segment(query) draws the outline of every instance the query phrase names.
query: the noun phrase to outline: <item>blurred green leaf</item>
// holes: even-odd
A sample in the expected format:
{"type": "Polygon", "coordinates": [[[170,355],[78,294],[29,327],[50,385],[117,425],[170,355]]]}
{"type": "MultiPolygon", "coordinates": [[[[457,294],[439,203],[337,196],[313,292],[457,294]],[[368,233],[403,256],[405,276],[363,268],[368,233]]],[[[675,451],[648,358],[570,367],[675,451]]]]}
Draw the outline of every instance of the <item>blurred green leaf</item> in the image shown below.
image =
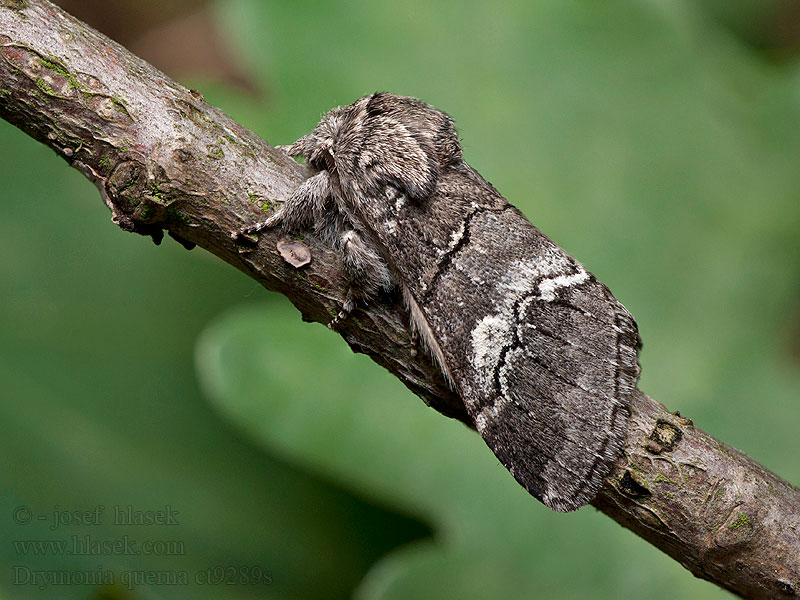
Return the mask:
{"type": "Polygon", "coordinates": [[[697,581],[675,575],[683,569],[590,508],[568,517],[548,510],[522,490],[483,444],[479,436],[457,422],[443,418],[409,394],[397,380],[363,356],[351,354],[338,337],[319,325],[312,326],[275,319],[268,309],[254,306],[236,309],[211,326],[199,341],[197,369],[206,390],[226,416],[269,450],[311,470],[334,478],[361,495],[412,513],[435,525],[435,541],[401,547],[378,563],[358,591],[358,599],[415,598],[590,597],[599,589],[625,589],[625,595],[647,594],[651,598],[672,598],[682,590],[697,590],[697,581]],[[604,539],[603,546],[622,548],[638,542],[637,558],[649,574],[645,581],[630,577],[628,564],[620,561],[613,551],[598,552],[599,544],[586,541],[604,539]],[[581,577],[565,578],[566,569],[579,567],[581,577]]]}

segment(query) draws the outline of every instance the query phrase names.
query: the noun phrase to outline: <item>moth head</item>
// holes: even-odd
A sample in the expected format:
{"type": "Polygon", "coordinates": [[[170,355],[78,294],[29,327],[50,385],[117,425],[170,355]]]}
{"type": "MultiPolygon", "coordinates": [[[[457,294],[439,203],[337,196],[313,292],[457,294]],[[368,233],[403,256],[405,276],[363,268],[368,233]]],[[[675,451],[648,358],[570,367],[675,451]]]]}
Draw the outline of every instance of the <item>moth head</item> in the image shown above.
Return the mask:
{"type": "Polygon", "coordinates": [[[351,106],[334,108],[326,114],[312,131],[299,139],[286,149],[289,155],[294,156],[302,155],[308,164],[319,170],[335,171],[335,160],[337,141],[344,122],[351,111],[351,106]]]}
{"type": "Polygon", "coordinates": [[[304,155],[308,164],[320,170],[327,170],[343,183],[352,182],[362,191],[377,197],[387,185],[395,187],[412,199],[424,198],[434,193],[440,175],[448,166],[461,160],[461,150],[453,120],[445,113],[417,99],[385,93],[376,93],[362,98],[348,106],[335,108],[326,114],[312,131],[298,140],[287,149],[291,156],[304,155]]]}

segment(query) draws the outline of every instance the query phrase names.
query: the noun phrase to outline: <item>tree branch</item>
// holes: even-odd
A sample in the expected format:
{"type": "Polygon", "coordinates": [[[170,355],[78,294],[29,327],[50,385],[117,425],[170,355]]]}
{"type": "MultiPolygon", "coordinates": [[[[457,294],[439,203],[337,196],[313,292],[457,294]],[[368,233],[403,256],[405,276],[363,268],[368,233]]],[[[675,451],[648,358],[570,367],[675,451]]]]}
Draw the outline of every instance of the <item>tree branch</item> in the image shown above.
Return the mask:
{"type": "MultiPolygon", "coordinates": [[[[160,240],[164,230],[188,247],[201,246],[273,290],[286,295],[308,321],[328,322],[342,304],[342,283],[336,254],[309,233],[301,241],[310,249],[312,261],[296,269],[277,252],[280,233],[264,231],[257,245],[242,247],[232,240],[230,233],[259,220],[294,189],[309,172],[190,91],[45,0],[0,0],[0,116],[51,148],[95,183],[119,227],[160,240]]],[[[790,598],[800,594],[800,492],[734,448],[725,445],[638,391],[633,398],[631,432],[623,455],[593,505],[671,556],[696,575],[747,598],[790,598]]],[[[449,389],[429,356],[415,351],[401,304],[389,296],[344,321],[338,330],[353,350],[368,354],[432,407],[471,426],[461,399],[449,389]]]]}

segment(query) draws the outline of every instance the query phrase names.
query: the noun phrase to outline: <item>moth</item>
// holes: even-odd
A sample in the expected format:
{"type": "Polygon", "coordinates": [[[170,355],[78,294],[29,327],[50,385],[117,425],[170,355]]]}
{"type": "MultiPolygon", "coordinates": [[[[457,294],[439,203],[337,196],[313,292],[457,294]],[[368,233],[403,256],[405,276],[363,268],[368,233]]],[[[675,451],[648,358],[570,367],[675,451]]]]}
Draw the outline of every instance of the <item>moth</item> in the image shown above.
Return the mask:
{"type": "Polygon", "coordinates": [[[461,399],[476,429],[500,461],[529,493],[556,511],[573,511],[592,500],[623,449],[630,414],[629,400],[638,380],[640,340],[635,320],[602,283],[528,221],[525,216],[464,161],[453,120],[447,114],[415,98],[378,92],[328,112],[312,131],[284,149],[291,157],[300,155],[318,172],[300,185],[272,216],[233,235],[253,234],[268,228],[313,229],[340,252],[347,282],[342,309],[332,325],[384,289],[399,288],[415,331],[461,399]]]}

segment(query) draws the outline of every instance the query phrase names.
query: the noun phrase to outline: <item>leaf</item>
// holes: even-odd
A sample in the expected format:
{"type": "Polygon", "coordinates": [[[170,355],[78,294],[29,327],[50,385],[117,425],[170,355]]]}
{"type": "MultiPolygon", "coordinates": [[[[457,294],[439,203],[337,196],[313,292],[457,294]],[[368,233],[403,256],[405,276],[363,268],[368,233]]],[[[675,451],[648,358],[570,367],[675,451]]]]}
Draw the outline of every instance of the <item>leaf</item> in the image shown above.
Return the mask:
{"type": "MultiPolygon", "coordinates": [[[[590,595],[594,587],[625,579],[626,566],[615,559],[612,552],[597,552],[597,545],[585,541],[619,533],[619,528],[589,507],[567,517],[544,508],[520,488],[474,432],[424,406],[393,377],[363,356],[352,354],[336,335],[320,325],[304,325],[284,319],[267,307],[249,306],[229,312],[206,330],[197,347],[197,370],[205,391],[227,418],[270,451],[317,473],[334,479],[362,496],[428,521],[435,530],[434,540],[398,548],[375,566],[358,591],[357,598],[466,598],[533,597],[547,589],[578,597],[590,595]],[[581,578],[564,578],[566,556],[572,565],[581,565],[581,578]]],[[[642,550],[655,565],[651,577],[665,581],[678,566],[646,546],[642,550]]],[[[635,540],[618,538],[623,546],[635,540]]]]}

